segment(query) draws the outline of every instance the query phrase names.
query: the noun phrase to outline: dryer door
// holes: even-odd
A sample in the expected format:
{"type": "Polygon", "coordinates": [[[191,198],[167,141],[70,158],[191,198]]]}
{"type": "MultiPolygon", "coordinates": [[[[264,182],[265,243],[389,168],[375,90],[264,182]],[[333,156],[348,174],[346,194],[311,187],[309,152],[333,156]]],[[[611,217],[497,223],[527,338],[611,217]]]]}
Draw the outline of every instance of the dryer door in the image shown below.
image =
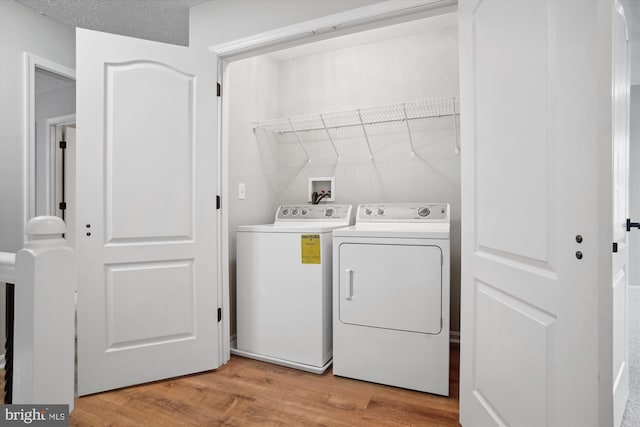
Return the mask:
{"type": "Polygon", "coordinates": [[[419,245],[371,244],[346,243],[339,246],[340,283],[339,290],[339,318],[342,323],[428,334],[439,334],[442,329],[442,250],[437,246],[419,245]]]}

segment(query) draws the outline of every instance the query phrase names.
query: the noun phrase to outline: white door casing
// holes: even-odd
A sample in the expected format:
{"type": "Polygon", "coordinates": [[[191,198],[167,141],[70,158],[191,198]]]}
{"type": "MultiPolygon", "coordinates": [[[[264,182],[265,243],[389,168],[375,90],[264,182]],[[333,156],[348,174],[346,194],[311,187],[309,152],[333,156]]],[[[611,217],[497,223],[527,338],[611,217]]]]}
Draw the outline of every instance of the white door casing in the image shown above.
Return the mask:
{"type": "Polygon", "coordinates": [[[610,280],[610,233],[604,242],[599,229],[611,227],[611,186],[604,186],[611,161],[611,139],[601,140],[608,101],[601,73],[602,55],[609,49],[603,44],[600,17],[607,5],[603,2],[538,0],[532,1],[469,0],[459,2],[461,95],[462,245],[460,416],[462,426],[594,426],[612,423],[612,416],[601,396],[601,385],[610,381],[611,371],[600,372],[601,344],[601,325],[611,320],[611,307],[600,306],[602,276],[610,280]]]}
{"type": "Polygon", "coordinates": [[[621,3],[616,0],[613,18],[613,85],[612,89],[613,99],[613,199],[613,241],[617,248],[617,252],[612,253],[613,330],[613,396],[614,426],[620,426],[629,394],[628,333],[628,309],[627,304],[628,288],[629,236],[626,227],[626,221],[629,216],[629,123],[630,101],[629,50],[627,30],[624,10],[621,3]]]}
{"type": "Polygon", "coordinates": [[[76,156],[76,134],[75,123],[69,126],[65,125],[52,126],[52,132],[55,136],[52,139],[54,172],[51,176],[53,177],[52,181],[53,193],[52,214],[64,219],[66,227],[65,239],[69,247],[76,250],[75,243],[75,218],[76,208],[75,204],[76,166],[75,162],[76,156]],[[60,148],[60,141],[66,141],[66,148],[64,148],[64,168],[63,165],[63,149],[60,148]],[[60,204],[63,200],[66,204],[64,211],[60,208],[60,204]],[[64,173],[64,179],[61,178],[64,173]]]}
{"type": "MultiPolygon", "coordinates": [[[[61,162],[60,147],[59,143],[62,137],[62,128],[66,126],[75,128],[76,117],[75,113],[67,115],[47,119],[47,129],[48,129],[46,142],[47,150],[47,156],[49,161],[46,190],[47,194],[47,213],[51,215],[61,217],[61,212],[59,208],[59,197],[61,194],[61,162]]],[[[69,224],[67,224],[67,229],[69,228],[69,224]]]]}
{"type": "Polygon", "coordinates": [[[78,330],[78,389],[80,395],[216,368],[219,364],[218,342],[217,227],[216,195],[217,183],[217,141],[216,56],[183,47],[77,29],[77,139],[83,142],[77,146],[77,198],[78,330]]]}

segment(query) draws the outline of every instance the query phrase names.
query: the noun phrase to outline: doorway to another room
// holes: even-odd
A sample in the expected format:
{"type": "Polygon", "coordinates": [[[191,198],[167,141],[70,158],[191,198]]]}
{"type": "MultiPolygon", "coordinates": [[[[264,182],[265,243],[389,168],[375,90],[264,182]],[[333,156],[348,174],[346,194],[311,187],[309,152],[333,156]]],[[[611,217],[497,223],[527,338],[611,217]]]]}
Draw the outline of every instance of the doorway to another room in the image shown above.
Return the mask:
{"type": "Polygon", "coordinates": [[[33,57],[30,76],[33,85],[31,95],[28,100],[31,114],[28,122],[30,127],[29,162],[29,191],[27,219],[35,216],[48,215],[57,216],[64,220],[67,225],[67,232],[65,237],[73,248],[69,239],[73,234],[73,207],[75,156],[75,139],[76,85],[73,70],[66,70],[54,64],[48,64],[43,60],[33,57]]]}

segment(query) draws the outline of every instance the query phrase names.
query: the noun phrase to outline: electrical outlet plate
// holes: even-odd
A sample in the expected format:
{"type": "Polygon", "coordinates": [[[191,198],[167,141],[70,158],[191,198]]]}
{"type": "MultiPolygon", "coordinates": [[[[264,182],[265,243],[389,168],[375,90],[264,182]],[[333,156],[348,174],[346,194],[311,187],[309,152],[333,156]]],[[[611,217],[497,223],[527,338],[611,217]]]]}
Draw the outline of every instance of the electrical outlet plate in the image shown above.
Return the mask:
{"type": "Polygon", "coordinates": [[[318,193],[330,191],[331,196],[322,199],[322,202],[331,202],[335,201],[335,177],[309,177],[308,198],[308,202],[312,203],[312,196],[313,192],[318,192],[318,193]]]}

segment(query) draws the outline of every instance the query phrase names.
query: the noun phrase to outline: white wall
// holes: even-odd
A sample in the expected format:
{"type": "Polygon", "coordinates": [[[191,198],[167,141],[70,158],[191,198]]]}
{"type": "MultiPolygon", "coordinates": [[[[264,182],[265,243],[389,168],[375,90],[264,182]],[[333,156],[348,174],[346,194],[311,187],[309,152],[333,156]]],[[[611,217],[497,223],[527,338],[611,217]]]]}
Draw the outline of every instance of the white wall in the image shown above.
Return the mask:
{"type": "MultiPolygon", "coordinates": [[[[635,222],[640,221],[640,85],[635,85],[631,87],[630,130],[630,152],[629,156],[630,174],[630,217],[635,222]]],[[[629,265],[629,285],[636,286],[640,286],[640,230],[633,229],[630,234],[629,265]]]]}
{"type": "Polygon", "coordinates": [[[190,8],[189,46],[201,49],[207,49],[211,46],[301,22],[378,2],[382,0],[273,0],[215,0],[190,8]]]}
{"type": "Polygon", "coordinates": [[[23,176],[24,118],[23,87],[24,72],[23,53],[27,52],[71,68],[75,68],[75,34],[73,28],[56,22],[12,0],[0,0],[0,94],[0,171],[0,251],[17,252],[23,245],[23,176]]]}
{"type": "MultiPolygon", "coordinates": [[[[23,87],[24,69],[23,55],[25,51],[69,67],[75,68],[75,34],[73,28],[58,23],[12,0],[0,0],[0,195],[0,251],[15,252],[22,248],[24,240],[23,209],[23,188],[24,118],[23,87]]],[[[5,301],[4,286],[0,286],[0,343],[4,343],[5,319],[4,313],[5,301]]]]}
{"type": "Polygon", "coordinates": [[[251,121],[262,120],[273,117],[277,114],[278,98],[278,63],[267,56],[260,56],[230,65],[228,75],[228,88],[232,96],[228,97],[229,107],[229,183],[229,248],[231,331],[235,331],[235,311],[236,225],[269,223],[273,222],[276,206],[276,168],[275,150],[273,144],[258,144],[252,130],[251,121]],[[246,187],[246,199],[238,200],[238,183],[244,183],[246,187]]]}
{"type": "MultiPolygon", "coordinates": [[[[255,183],[247,187],[247,199],[243,204],[255,213],[253,218],[242,212],[243,218],[234,218],[232,225],[271,222],[276,205],[287,203],[307,203],[308,178],[314,176],[334,176],[336,180],[336,203],[399,202],[449,202],[452,207],[452,330],[459,330],[460,248],[460,170],[459,155],[454,153],[454,134],[452,117],[411,122],[417,157],[411,157],[406,127],[403,123],[369,130],[374,160],[369,160],[362,131],[356,128],[333,134],[341,158],[339,162],[324,132],[300,133],[313,162],[305,165],[305,158],[293,135],[279,136],[259,131],[255,136],[248,133],[250,123],[261,119],[373,106],[429,98],[458,95],[458,74],[457,27],[451,26],[435,31],[356,46],[285,60],[277,64],[277,84],[270,83],[277,93],[270,89],[254,90],[251,73],[273,76],[274,68],[267,57],[233,63],[228,74],[233,79],[241,75],[245,85],[235,79],[230,91],[231,100],[245,103],[245,112],[239,106],[231,114],[242,115],[242,120],[233,119],[230,129],[235,134],[244,133],[243,142],[231,138],[231,144],[242,148],[244,154],[231,160],[231,171],[238,169],[249,171],[253,181],[262,181],[258,191],[267,190],[275,196],[273,205],[252,202],[255,183]],[[264,117],[273,107],[251,116],[252,103],[263,103],[260,95],[273,96],[272,103],[277,101],[277,114],[264,117]],[[253,156],[260,156],[264,164],[276,163],[278,167],[256,168],[260,161],[253,156]],[[266,63],[270,65],[264,69],[255,67],[266,63]],[[238,93],[244,93],[242,101],[238,99],[238,93]],[[256,212],[263,212],[258,222],[256,212]],[[275,139],[277,152],[273,152],[275,139]]],[[[230,191],[233,199],[236,195],[238,180],[233,176],[230,180],[230,191]]],[[[231,205],[230,216],[240,215],[231,205]]]]}
{"type": "MultiPolygon", "coordinates": [[[[47,134],[49,130],[47,126],[47,119],[53,118],[75,113],[75,83],[60,89],[36,94],[36,101],[35,109],[36,121],[36,215],[44,215],[49,214],[50,208],[47,204],[46,196],[47,188],[49,185],[48,178],[50,158],[48,154],[49,150],[49,146],[47,146],[47,134]]],[[[38,72],[36,72],[36,88],[38,85],[38,72]]],[[[50,141],[54,143],[57,141],[50,141]]]]}

